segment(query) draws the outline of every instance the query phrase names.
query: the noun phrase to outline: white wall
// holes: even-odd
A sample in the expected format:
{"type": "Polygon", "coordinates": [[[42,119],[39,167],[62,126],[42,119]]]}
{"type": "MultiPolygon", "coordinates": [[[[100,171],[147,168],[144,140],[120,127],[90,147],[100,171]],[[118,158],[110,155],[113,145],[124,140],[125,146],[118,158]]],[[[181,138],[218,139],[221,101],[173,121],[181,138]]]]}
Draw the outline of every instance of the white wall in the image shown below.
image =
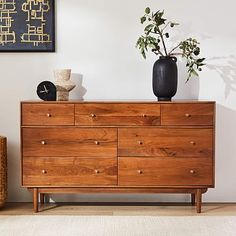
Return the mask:
{"type": "MultiPolygon", "coordinates": [[[[142,31],[142,27],[139,23],[139,18],[143,13],[144,7],[149,6],[153,9],[165,9],[169,18],[180,23],[179,32],[176,38],[195,36],[202,42],[202,52],[207,58],[208,66],[201,74],[200,79],[195,78],[185,86],[184,82],[186,75],[183,65],[179,59],[179,89],[176,98],[217,100],[216,174],[216,188],[208,192],[205,196],[205,201],[236,201],[236,140],[236,33],[234,25],[236,21],[235,11],[236,5],[235,0],[221,1],[212,0],[204,1],[183,0],[179,1],[163,0],[69,0],[56,0],[57,10],[57,52],[52,54],[28,53],[9,54],[5,53],[0,53],[0,133],[8,136],[9,192],[9,201],[30,201],[31,197],[28,192],[20,187],[20,156],[19,131],[20,121],[19,104],[20,100],[37,99],[35,92],[36,87],[39,82],[46,79],[53,80],[53,68],[72,68],[74,73],[73,78],[77,83],[84,87],[73,91],[73,98],[80,98],[84,95],[84,99],[154,99],[151,86],[152,66],[156,58],[150,55],[145,62],[135,48],[135,41],[142,31]]],[[[81,196],[77,199],[75,195],[69,196],[52,198],[56,200],[89,200],[93,201],[104,200],[124,201],[129,200],[146,201],[189,200],[185,195],[177,197],[149,196],[111,196],[107,195],[97,196],[81,196]]]]}

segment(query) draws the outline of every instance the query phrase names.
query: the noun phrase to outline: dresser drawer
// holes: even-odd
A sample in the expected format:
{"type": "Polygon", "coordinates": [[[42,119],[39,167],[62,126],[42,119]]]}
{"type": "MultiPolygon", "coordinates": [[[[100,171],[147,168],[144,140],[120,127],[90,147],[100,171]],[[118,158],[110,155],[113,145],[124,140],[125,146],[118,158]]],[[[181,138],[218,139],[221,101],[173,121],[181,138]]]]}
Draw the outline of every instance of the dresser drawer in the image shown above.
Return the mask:
{"type": "Polygon", "coordinates": [[[23,186],[54,186],[58,187],[75,186],[96,186],[117,185],[117,158],[93,158],[71,157],[23,157],[23,186]]]}
{"type": "Polygon", "coordinates": [[[214,121],[214,109],[215,105],[213,104],[194,104],[189,103],[191,104],[162,104],[161,107],[161,125],[209,125],[213,125],[214,121]]]}
{"type": "Polygon", "coordinates": [[[163,157],[167,156],[174,157],[207,157],[212,156],[213,144],[213,129],[183,128],[120,128],[118,134],[118,156],[158,156],[163,157]]]}
{"type": "Polygon", "coordinates": [[[153,157],[149,158],[133,157],[134,158],[126,157],[120,157],[118,165],[118,180],[119,180],[118,184],[121,186],[171,186],[196,185],[200,185],[213,186],[213,163],[212,158],[187,158],[153,157]]]}
{"type": "Polygon", "coordinates": [[[110,126],[115,125],[120,126],[125,125],[123,126],[144,125],[160,125],[160,105],[158,104],[117,104],[115,103],[111,104],[107,103],[105,104],[96,103],[92,104],[75,104],[75,121],[76,125],[93,126],[101,126],[99,125],[110,126]]]}
{"type": "Polygon", "coordinates": [[[57,156],[61,157],[66,156],[105,157],[113,157],[117,155],[117,129],[109,128],[90,128],[56,127],[40,128],[37,127],[33,128],[23,128],[22,130],[23,144],[22,142],[23,152],[23,156],[39,156],[50,157],[57,156]]]}
{"type": "Polygon", "coordinates": [[[32,126],[39,125],[37,126],[43,125],[41,126],[60,125],[74,125],[74,104],[22,104],[22,125],[25,126],[32,126]]]}

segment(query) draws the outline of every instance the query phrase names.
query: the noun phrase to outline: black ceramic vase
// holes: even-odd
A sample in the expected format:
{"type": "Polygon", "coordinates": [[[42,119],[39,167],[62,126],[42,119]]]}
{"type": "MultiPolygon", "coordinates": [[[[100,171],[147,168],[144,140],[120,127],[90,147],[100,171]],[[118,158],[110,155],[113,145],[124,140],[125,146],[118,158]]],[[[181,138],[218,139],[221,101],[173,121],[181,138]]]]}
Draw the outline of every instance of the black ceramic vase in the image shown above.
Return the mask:
{"type": "Polygon", "coordinates": [[[155,95],[158,99],[158,101],[171,101],[172,97],[176,95],[177,89],[178,72],[177,67],[177,58],[175,57],[162,56],[155,62],[153,70],[153,91],[155,95]]]}

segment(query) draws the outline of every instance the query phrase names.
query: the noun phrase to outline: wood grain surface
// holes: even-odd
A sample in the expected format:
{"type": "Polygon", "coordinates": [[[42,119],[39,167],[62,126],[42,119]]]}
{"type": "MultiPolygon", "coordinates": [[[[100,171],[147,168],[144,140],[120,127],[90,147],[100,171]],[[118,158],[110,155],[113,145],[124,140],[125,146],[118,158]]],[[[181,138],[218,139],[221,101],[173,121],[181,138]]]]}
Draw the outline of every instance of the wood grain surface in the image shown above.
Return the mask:
{"type": "Polygon", "coordinates": [[[23,138],[23,156],[51,157],[56,156],[70,156],[107,157],[113,157],[117,156],[117,129],[111,128],[84,128],[66,127],[54,128],[50,127],[46,128],[40,128],[23,128],[22,132],[23,138]]]}
{"type": "Polygon", "coordinates": [[[190,157],[207,157],[212,156],[213,140],[213,129],[195,129],[173,128],[164,128],[119,128],[118,149],[118,156],[155,156],[190,157]]]}
{"type": "Polygon", "coordinates": [[[22,112],[21,110],[22,118],[22,126],[41,125],[47,126],[54,125],[74,125],[74,104],[22,104],[22,112]]]}
{"type": "Polygon", "coordinates": [[[117,185],[117,158],[106,158],[70,157],[23,157],[23,185],[26,186],[64,186],[78,186],[117,185]]]}
{"type": "Polygon", "coordinates": [[[75,104],[75,121],[76,125],[90,125],[94,126],[99,125],[103,125],[107,126],[112,125],[120,126],[131,125],[152,125],[150,126],[160,125],[160,105],[154,104],[104,104],[75,104]]]}
{"type": "Polygon", "coordinates": [[[197,185],[205,185],[212,186],[212,174],[213,176],[212,167],[213,163],[212,158],[182,158],[160,157],[155,158],[155,157],[144,158],[140,157],[119,157],[119,172],[118,170],[119,178],[119,186],[157,186],[190,185],[192,186],[197,185]]]}
{"type": "Polygon", "coordinates": [[[161,106],[161,124],[164,125],[213,125],[214,119],[214,109],[215,105],[213,104],[166,104],[161,106]]]}

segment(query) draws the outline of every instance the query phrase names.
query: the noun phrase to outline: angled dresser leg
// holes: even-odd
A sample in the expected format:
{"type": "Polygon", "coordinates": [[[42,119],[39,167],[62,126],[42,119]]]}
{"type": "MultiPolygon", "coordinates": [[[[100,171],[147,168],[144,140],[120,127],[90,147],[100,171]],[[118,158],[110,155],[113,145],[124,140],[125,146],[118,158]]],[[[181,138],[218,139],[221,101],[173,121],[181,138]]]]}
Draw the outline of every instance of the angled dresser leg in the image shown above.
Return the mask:
{"type": "Polygon", "coordinates": [[[201,213],[202,198],[202,190],[201,189],[197,189],[196,194],[196,203],[197,213],[201,213]]]}
{"type": "Polygon", "coordinates": [[[195,207],[196,203],[195,193],[192,193],[191,196],[191,203],[193,207],[194,205],[195,207]]]}
{"type": "Polygon", "coordinates": [[[40,193],[40,203],[43,204],[45,203],[45,194],[44,193],[40,193]]]}
{"type": "Polygon", "coordinates": [[[33,191],[33,200],[34,212],[37,213],[38,211],[38,203],[39,197],[38,188],[34,188],[33,191]]]}

